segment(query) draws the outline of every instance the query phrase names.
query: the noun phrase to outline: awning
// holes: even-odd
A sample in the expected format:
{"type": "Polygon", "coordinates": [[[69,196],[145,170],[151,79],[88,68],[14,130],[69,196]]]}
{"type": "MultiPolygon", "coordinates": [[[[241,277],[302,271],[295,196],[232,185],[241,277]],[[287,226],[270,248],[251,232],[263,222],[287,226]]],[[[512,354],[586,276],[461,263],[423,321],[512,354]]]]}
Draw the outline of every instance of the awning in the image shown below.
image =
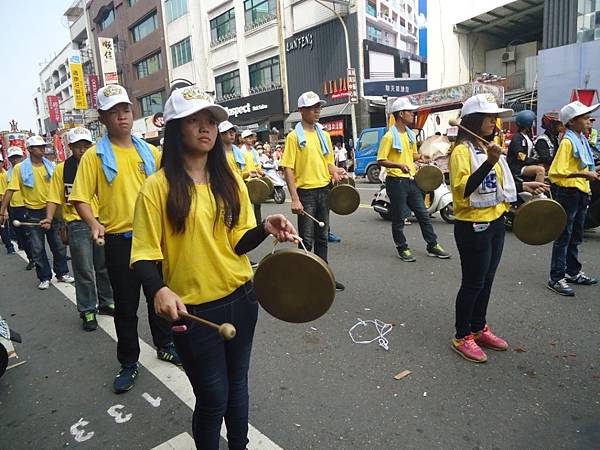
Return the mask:
{"type": "MultiPolygon", "coordinates": [[[[328,106],[322,108],[320,116],[322,118],[341,115],[351,115],[351,110],[350,103],[341,104],[328,106]]],[[[286,124],[291,124],[296,123],[301,121],[301,116],[299,112],[294,112],[289,115],[285,121],[286,124]]]]}

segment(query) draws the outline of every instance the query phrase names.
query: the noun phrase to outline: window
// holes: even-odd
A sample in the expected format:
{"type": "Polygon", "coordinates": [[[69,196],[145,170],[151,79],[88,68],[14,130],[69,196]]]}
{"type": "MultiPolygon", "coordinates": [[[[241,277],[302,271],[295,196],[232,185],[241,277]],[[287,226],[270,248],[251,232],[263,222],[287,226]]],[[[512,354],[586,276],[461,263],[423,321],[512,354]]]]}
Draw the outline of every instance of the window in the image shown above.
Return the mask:
{"type": "Polygon", "coordinates": [[[369,131],[363,132],[363,133],[360,137],[358,145],[358,148],[362,148],[378,144],[379,140],[379,136],[378,131],[374,130],[376,131],[369,131]]]}
{"type": "Polygon", "coordinates": [[[192,58],[191,53],[191,46],[190,39],[189,37],[171,46],[171,53],[172,63],[173,67],[177,67],[191,61],[192,58]]]}
{"type": "Polygon", "coordinates": [[[579,0],[578,3],[577,28],[577,42],[587,42],[596,40],[600,40],[600,0],[579,0]]]}
{"type": "Polygon", "coordinates": [[[233,37],[236,35],[235,20],[235,11],[233,8],[228,11],[218,16],[210,21],[211,37],[212,42],[218,42],[226,39],[229,37],[233,37]]]}
{"type": "Polygon", "coordinates": [[[135,64],[138,79],[142,79],[150,75],[159,71],[162,67],[161,54],[157,53],[135,64]]]}
{"type": "Polygon", "coordinates": [[[369,1],[367,3],[367,14],[371,15],[369,16],[377,17],[377,13],[376,4],[374,4],[369,1]]]}
{"type": "Polygon", "coordinates": [[[216,92],[216,96],[218,99],[231,98],[237,97],[241,95],[239,69],[231,72],[221,75],[215,78],[216,92]]]}
{"type": "Polygon", "coordinates": [[[115,17],[114,13],[114,9],[110,8],[112,9],[107,10],[100,15],[97,20],[97,24],[100,30],[101,31],[109,27],[114,21],[115,17]]]}
{"type": "Polygon", "coordinates": [[[151,33],[157,29],[157,16],[156,11],[149,16],[140,22],[132,28],[131,27],[131,31],[133,38],[133,42],[138,42],[151,33]]]}
{"type": "Polygon", "coordinates": [[[164,97],[165,91],[163,90],[158,92],[142,97],[138,99],[140,107],[142,117],[150,116],[163,111],[164,97]]]}
{"type": "Polygon", "coordinates": [[[279,58],[278,56],[257,63],[249,66],[250,88],[267,87],[275,85],[280,86],[280,69],[279,58]]]}
{"type": "Polygon", "coordinates": [[[367,30],[367,38],[370,40],[377,42],[381,42],[382,38],[381,36],[382,34],[381,30],[371,25],[368,25],[367,30]]]}
{"type": "Polygon", "coordinates": [[[276,8],[275,0],[245,0],[244,3],[246,26],[250,26],[267,21],[275,16],[276,8]]]}
{"type": "Polygon", "coordinates": [[[138,3],[140,1],[138,0],[128,0],[129,7],[131,7],[138,3]]]}
{"type": "Polygon", "coordinates": [[[165,5],[167,22],[170,23],[180,17],[188,13],[187,4],[187,0],[165,0],[165,5]]]}

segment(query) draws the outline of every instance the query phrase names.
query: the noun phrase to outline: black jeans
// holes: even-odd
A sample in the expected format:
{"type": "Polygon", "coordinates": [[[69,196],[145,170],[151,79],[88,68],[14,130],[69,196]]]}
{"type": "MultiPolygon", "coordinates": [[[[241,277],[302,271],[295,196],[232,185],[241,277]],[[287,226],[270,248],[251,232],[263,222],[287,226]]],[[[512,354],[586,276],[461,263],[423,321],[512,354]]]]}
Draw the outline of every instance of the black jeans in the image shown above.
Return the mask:
{"type": "Polygon", "coordinates": [[[25,207],[10,207],[9,210],[10,226],[10,230],[14,233],[19,249],[25,252],[27,256],[29,261],[33,261],[31,254],[31,247],[27,230],[28,230],[28,227],[13,227],[12,224],[13,220],[26,221],[27,216],[25,207]]]}
{"type": "Polygon", "coordinates": [[[218,450],[221,425],[224,417],[226,425],[229,450],[244,450],[247,444],[249,399],[248,390],[248,375],[253,338],[258,312],[258,305],[252,282],[248,282],[225,298],[197,306],[186,305],[188,312],[216,323],[228,322],[236,327],[236,336],[231,340],[225,341],[216,330],[192,322],[180,321],[174,324],[173,335],[175,345],[195,394],[196,402],[193,417],[193,433],[196,446],[201,450],[218,450]],[[184,324],[186,329],[180,329],[184,324]]]}
{"type": "MultiPolygon", "coordinates": [[[[325,226],[321,227],[311,219],[302,214],[298,215],[298,231],[304,245],[309,252],[314,248],[314,253],[327,262],[328,252],[329,209],[328,202],[328,198],[331,187],[326,185],[325,187],[312,189],[297,189],[299,199],[303,206],[304,210],[318,220],[324,222],[325,226]]],[[[303,248],[301,244],[298,248],[303,248]]]]}
{"type": "Polygon", "coordinates": [[[14,251],[14,246],[12,242],[11,237],[10,222],[6,222],[5,226],[0,227],[0,237],[7,251],[14,251]]]}
{"type": "MultiPolygon", "coordinates": [[[[67,261],[67,250],[59,236],[59,229],[62,223],[55,218],[52,222],[50,230],[46,230],[38,226],[28,227],[27,236],[29,241],[32,258],[35,263],[37,276],[40,281],[49,281],[52,277],[52,272],[46,251],[45,241],[47,241],[53,256],[53,270],[58,278],[69,273],[67,261]]],[[[26,221],[35,223],[39,222],[46,217],[46,210],[43,208],[38,210],[26,209],[26,221]]]]}
{"type": "Polygon", "coordinates": [[[580,272],[582,265],[578,259],[578,246],[583,242],[584,232],[584,227],[590,199],[590,195],[575,188],[566,188],[553,185],[552,188],[553,198],[562,205],[565,210],[567,217],[567,223],[563,232],[553,244],[551,262],[550,280],[555,282],[565,277],[565,273],[574,276],[580,272]]]}
{"type": "Polygon", "coordinates": [[[386,191],[390,201],[392,217],[392,234],[396,247],[401,251],[409,247],[403,232],[404,226],[404,221],[410,214],[410,210],[413,211],[419,223],[422,235],[427,244],[427,249],[431,249],[437,245],[437,237],[435,233],[428,213],[424,204],[424,194],[416,185],[416,183],[408,178],[392,177],[388,176],[386,179],[386,191]]]}
{"type": "Polygon", "coordinates": [[[461,285],[456,298],[456,338],[460,339],[472,333],[481,331],[486,325],[486,315],[490,294],[496,271],[502,255],[505,235],[504,216],[490,223],[486,230],[478,231],[473,227],[485,227],[485,224],[476,224],[472,222],[456,221],[454,225],[455,240],[460,254],[462,275],[461,285]]]}
{"type": "MultiPolygon", "coordinates": [[[[106,238],[105,253],[106,265],[113,292],[115,311],[114,319],[117,338],[117,357],[122,366],[131,366],[138,361],[140,351],[137,331],[138,319],[137,312],[139,305],[141,283],[133,271],[129,266],[132,242],[131,238],[107,234],[106,238]]],[[[160,349],[173,342],[169,322],[157,316],[154,310],[153,299],[146,297],[149,323],[154,345],[160,349]]]]}

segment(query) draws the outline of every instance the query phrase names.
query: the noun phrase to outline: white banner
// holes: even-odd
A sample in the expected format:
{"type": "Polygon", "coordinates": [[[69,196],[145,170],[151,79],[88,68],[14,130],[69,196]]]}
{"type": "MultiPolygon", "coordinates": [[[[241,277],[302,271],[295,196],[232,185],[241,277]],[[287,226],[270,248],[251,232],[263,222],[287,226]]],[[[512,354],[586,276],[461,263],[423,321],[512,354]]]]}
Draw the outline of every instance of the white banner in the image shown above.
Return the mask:
{"type": "Polygon", "coordinates": [[[103,78],[104,85],[115,84],[119,84],[116,63],[114,43],[112,38],[98,37],[100,57],[100,62],[103,78]]]}

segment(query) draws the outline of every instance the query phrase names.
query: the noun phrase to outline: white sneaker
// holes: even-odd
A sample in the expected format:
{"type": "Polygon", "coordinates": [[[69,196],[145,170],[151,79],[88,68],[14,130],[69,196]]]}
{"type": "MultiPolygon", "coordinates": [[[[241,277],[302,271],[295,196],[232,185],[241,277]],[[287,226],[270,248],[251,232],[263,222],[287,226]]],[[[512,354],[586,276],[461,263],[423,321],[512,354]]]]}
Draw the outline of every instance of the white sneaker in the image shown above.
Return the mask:
{"type": "Polygon", "coordinates": [[[50,286],[50,281],[48,280],[43,280],[45,281],[41,281],[38,286],[38,289],[43,290],[45,290],[49,288],[50,286]]]}
{"type": "Polygon", "coordinates": [[[56,278],[59,282],[68,283],[72,283],[75,281],[73,277],[68,274],[56,278]]]}

